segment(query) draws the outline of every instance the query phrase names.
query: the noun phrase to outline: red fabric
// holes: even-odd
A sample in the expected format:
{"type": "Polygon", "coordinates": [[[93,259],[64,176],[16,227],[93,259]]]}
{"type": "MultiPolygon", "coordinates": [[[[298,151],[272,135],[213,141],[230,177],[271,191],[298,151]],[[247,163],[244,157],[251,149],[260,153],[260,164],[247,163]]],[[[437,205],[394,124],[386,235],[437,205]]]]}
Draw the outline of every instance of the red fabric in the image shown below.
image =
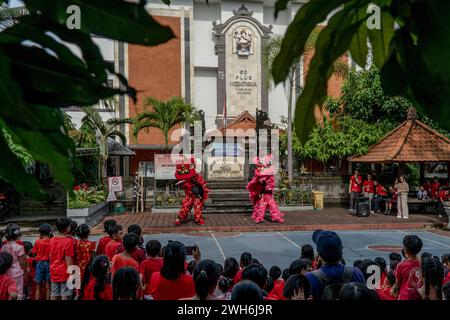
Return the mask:
{"type": "Polygon", "coordinates": [[[41,239],[37,239],[32,249],[32,252],[35,257],[36,262],[37,261],[47,261],[49,260],[50,252],[50,238],[45,238],[41,239]]]}
{"type": "MultiPolygon", "coordinates": [[[[15,242],[18,244],[23,246],[23,244],[24,244],[22,240],[16,240],[15,242]]],[[[8,243],[7,239],[6,241],[5,239],[2,244],[4,245],[8,243]]]]}
{"type": "Polygon", "coordinates": [[[77,265],[78,265],[80,269],[81,281],[83,281],[83,279],[86,266],[87,267],[93,256],[95,251],[96,243],[88,240],[81,240],[81,239],[77,241],[75,252],[76,252],[76,257],[77,265]]]}
{"type": "Polygon", "coordinates": [[[417,290],[423,285],[420,276],[421,269],[421,264],[419,260],[404,260],[398,264],[395,270],[394,274],[397,279],[399,283],[399,293],[398,300],[417,300],[421,298],[417,290]]]}
{"type": "Polygon", "coordinates": [[[9,300],[10,298],[10,294],[18,293],[17,292],[16,284],[15,280],[5,274],[1,275],[0,276],[0,300],[9,300]]]}
{"type": "MultiPolygon", "coordinates": [[[[96,279],[94,278],[89,280],[89,282],[84,289],[83,294],[82,300],[96,300],[94,290],[96,283],[96,279]]],[[[113,298],[113,289],[111,285],[112,284],[105,283],[104,286],[103,290],[99,293],[99,300],[112,300],[113,298]]]]}
{"type": "MultiPolygon", "coordinates": [[[[208,198],[209,190],[206,185],[206,182],[200,174],[196,173],[189,179],[183,182],[182,186],[185,192],[185,197],[182,203],[182,206],[178,214],[179,221],[184,221],[192,208],[194,208],[194,219],[196,223],[203,223],[202,212],[203,207],[204,203],[208,198]],[[202,188],[203,192],[203,198],[196,197],[192,191],[195,186],[202,188]]],[[[185,179],[179,179],[181,181],[185,179]]]]}
{"type": "Polygon", "coordinates": [[[361,192],[362,176],[359,175],[357,178],[357,180],[353,174],[351,178],[350,177],[351,188],[351,192],[361,192]]]}
{"type": "Polygon", "coordinates": [[[96,255],[104,255],[105,253],[105,249],[106,245],[113,239],[108,235],[106,236],[104,236],[100,239],[99,239],[96,251],[96,255]]]}
{"type": "Polygon", "coordinates": [[[124,256],[123,254],[117,254],[112,258],[111,273],[112,277],[116,271],[122,268],[127,267],[131,267],[135,269],[139,272],[139,265],[133,258],[124,256]]]}
{"type": "Polygon", "coordinates": [[[431,195],[432,198],[435,199],[437,195],[438,189],[440,187],[440,183],[438,182],[433,182],[430,187],[431,195]]]}
{"type": "Polygon", "coordinates": [[[448,197],[448,191],[446,190],[442,190],[438,191],[438,196],[441,201],[447,201],[448,197]]]}
{"type": "Polygon", "coordinates": [[[367,193],[374,193],[374,181],[372,180],[365,180],[363,183],[363,191],[367,193]]]}
{"type": "Polygon", "coordinates": [[[242,276],[243,270],[241,270],[243,269],[239,270],[236,274],[234,278],[234,283],[236,284],[242,280],[242,276]]]}
{"type": "MultiPolygon", "coordinates": [[[[146,259],[146,256],[144,251],[142,248],[136,247],[130,254],[130,255],[136,262],[140,264],[141,263],[146,259]]],[[[125,248],[124,247],[122,243],[117,249],[115,254],[119,254],[125,252],[125,248]]]]}
{"type": "Polygon", "coordinates": [[[120,241],[111,240],[106,246],[105,249],[105,254],[110,260],[110,262],[116,253],[117,248],[121,245],[122,242],[120,241]]]}
{"type": "Polygon", "coordinates": [[[274,287],[270,294],[274,296],[279,300],[283,296],[284,284],[285,286],[284,280],[280,279],[275,281],[274,282],[274,287]]]}
{"type": "Polygon", "coordinates": [[[149,288],[151,277],[154,272],[160,272],[163,265],[163,259],[159,257],[155,257],[157,258],[149,258],[143,261],[140,265],[140,272],[143,276],[143,283],[146,285],[145,294],[149,294],[149,288]]]}
{"type": "Polygon", "coordinates": [[[195,295],[195,289],[194,282],[192,276],[186,274],[182,274],[178,279],[174,280],[170,280],[166,279],[158,272],[153,272],[150,282],[149,294],[152,295],[154,300],[178,300],[184,298],[191,297],[195,295]]]}
{"type": "Polygon", "coordinates": [[[387,196],[387,193],[385,188],[383,187],[385,186],[383,186],[379,184],[379,185],[376,186],[376,194],[379,195],[383,196],[387,196]]]}
{"type": "Polygon", "coordinates": [[[450,282],[450,272],[449,272],[446,277],[445,277],[443,281],[443,285],[444,285],[449,282],[450,282]]]}
{"type": "Polygon", "coordinates": [[[50,278],[51,282],[66,282],[69,276],[67,272],[68,267],[65,260],[66,257],[70,257],[74,258],[74,242],[72,237],[65,236],[67,237],[53,237],[50,242],[50,278]]]}

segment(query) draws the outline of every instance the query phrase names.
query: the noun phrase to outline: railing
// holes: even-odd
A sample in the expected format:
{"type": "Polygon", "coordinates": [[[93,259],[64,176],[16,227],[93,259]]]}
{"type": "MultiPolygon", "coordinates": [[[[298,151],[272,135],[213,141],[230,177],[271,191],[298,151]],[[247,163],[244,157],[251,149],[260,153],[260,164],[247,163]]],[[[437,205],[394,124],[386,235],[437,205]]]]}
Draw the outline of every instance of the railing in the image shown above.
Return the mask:
{"type": "Polygon", "coordinates": [[[154,194],[154,207],[157,208],[177,208],[181,206],[182,201],[184,197],[184,191],[182,190],[170,191],[156,191],[155,189],[154,194]]]}

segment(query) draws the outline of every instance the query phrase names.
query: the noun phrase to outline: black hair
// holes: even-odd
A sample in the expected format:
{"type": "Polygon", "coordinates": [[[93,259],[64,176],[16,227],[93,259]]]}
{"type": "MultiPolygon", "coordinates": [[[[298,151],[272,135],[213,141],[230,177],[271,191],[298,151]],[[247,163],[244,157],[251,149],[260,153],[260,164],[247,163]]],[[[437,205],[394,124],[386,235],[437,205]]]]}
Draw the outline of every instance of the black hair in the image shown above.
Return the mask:
{"type": "Polygon", "coordinates": [[[47,236],[50,237],[52,235],[53,231],[53,230],[50,224],[46,223],[40,225],[38,230],[39,234],[43,236],[47,236]]]}
{"type": "Polygon", "coordinates": [[[251,264],[244,269],[242,273],[242,279],[246,280],[250,280],[254,282],[258,285],[259,285],[261,289],[264,289],[265,287],[268,274],[267,270],[261,265],[259,264],[251,264]]]}
{"type": "Polygon", "coordinates": [[[72,220],[71,219],[70,228],[70,232],[74,237],[77,233],[78,223],[76,221],[72,220]]]}
{"type": "Polygon", "coordinates": [[[403,245],[407,252],[413,255],[417,255],[420,251],[422,249],[423,243],[421,239],[418,236],[414,235],[406,235],[403,240],[403,245]]]}
{"type": "Polygon", "coordinates": [[[421,268],[422,276],[424,281],[425,293],[425,299],[429,299],[430,292],[430,288],[433,287],[436,289],[438,298],[440,300],[442,300],[442,285],[444,277],[444,268],[439,259],[433,258],[424,258],[421,264],[421,268]]]}
{"type": "Polygon", "coordinates": [[[100,293],[104,290],[105,286],[109,281],[108,274],[110,262],[107,256],[103,255],[99,255],[94,258],[89,265],[88,269],[83,280],[83,287],[89,283],[90,276],[95,277],[94,296],[96,300],[101,300],[100,293]]]}
{"type": "Polygon", "coordinates": [[[310,284],[308,280],[304,275],[298,274],[294,274],[287,279],[284,286],[283,292],[283,296],[287,298],[292,297],[300,288],[303,292],[306,300],[310,295],[311,289],[311,288],[310,284]]]}
{"type": "Polygon", "coordinates": [[[392,261],[392,260],[397,261],[402,261],[402,257],[401,254],[400,254],[396,252],[393,252],[389,254],[389,260],[392,261]]]}
{"type": "Polygon", "coordinates": [[[114,274],[113,281],[112,286],[113,284],[113,299],[116,300],[122,299],[125,300],[129,299],[133,300],[137,300],[137,292],[139,288],[140,282],[140,277],[138,272],[135,268],[129,267],[124,267],[117,270],[114,274]]]}
{"type": "Polygon", "coordinates": [[[5,238],[9,241],[14,241],[20,238],[20,226],[16,224],[12,223],[10,223],[6,226],[5,233],[5,238]]]}
{"type": "Polygon", "coordinates": [[[191,260],[188,264],[187,271],[192,275],[194,271],[195,265],[196,267],[196,262],[195,260],[191,260]]]}
{"type": "Polygon", "coordinates": [[[423,261],[425,259],[431,258],[433,257],[431,253],[427,252],[423,252],[421,255],[420,260],[423,261]]]}
{"type": "Polygon", "coordinates": [[[139,225],[135,224],[133,224],[129,226],[127,230],[128,233],[134,233],[140,237],[142,233],[142,229],[139,225]]]}
{"type": "Polygon", "coordinates": [[[314,261],[314,249],[311,244],[306,244],[301,247],[301,254],[300,258],[309,259],[311,262],[314,261]]]}
{"type": "Polygon", "coordinates": [[[450,300],[450,282],[447,282],[442,288],[443,298],[446,300],[450,300]]]}
{"type": "Polygon", "coordinates": [[[78,226],[76,232],[77,237],[79,237],[81,239],[87,239],[90,233],[90,229],[88,225],[86,224],[82,224],[78,226]]]}
{"type": "Polygon", "coordinates": [[[181,274],[185,272],[184,264],[186,259],[186,248],[181,242],[177,241],[173,241],[168,243],[165,247],[164,251],[163,266],[160,273],[165,278],[169,280],[174,280],[178,278],[181,274]]]}
{"type": "Polygon", "coordinates": [[[262,264],[259,262],[260,261],[255,258],[252,258],[252,260],[251,264],[262,264]]]}
{"type": "Polygon", "coordinates": [[[29,241],[24,241],[23,244],[25,251],[25,252],[28,256],[29,254],[33,248],[33,244],[29,241]]]}
{"type": "Polygon", "coordinates": [[[312,263],[311,260],[303,258],[301,259],[297,259],[292,262],[289,267],[289,275],[299,274],[308,269],[308,267],[312,267],[312,263]]]}
{"type": "Polygon", "coordinates": [[[234,287],[232,291],[231,298],[232,301],[258,301],[263,300],[263,294],[261,288],[253,282],[251,281],[245,280],[240,282],[235,286],[234,287]]]}
{"type": "Polygon", "coordinates": [[[388,282],[391,287],[395,284],[396,279],[394,270],[390,270],[387,275],[386,278],[388,282]]]}
{"type": "Polygon", "coordinates": [[[290,276],[291,275],[290,272],[289,268],[285,268],[282,273],[282,278],[284,281],[288,281],[287,280],[290,276]]]}
{"type": "Polygon", "coordinates": [[[5,274],[12,265],[13,261],[13,256],[9,253],[5,252],[1,252],[0,255],[0,275],[1,275],[5,274]]]}
{"type": "Polygon", "coordinates": [[[70,219],[66,217],[59,217],[56,222],[56,227],[59,233],[65,233],[67,230],[71,225],[71,219],[70,219]]]}
{"type": "Polygon", "coordinates": [[[127,233],[123,238],[123,245],[125,249],[125,251],[129,253],[136,248],[139,243],[139,237],[137,234],[133,233],[127,233]]]}
{"type": "Polygon", "coordinates": [[[385,273],[386,267],[387,269],[387,264],[385,259],[381,257],[376,257],[374,261],[381,267],[383,273],[384,271],[385,273]]]}
{"type": "Polygon", "coordinates": [[[359,260],[355,260],[353,264],[353,267],[357,268],[362,271],[363,269],[363,260],[357,259],[359,260]]]}
{"type": "Polygon", "coordinates": [[[280,267],[276,266],[272,266],[269,270],[269,277],[274,281],[278,280],[280,277],[282,273],[280,267]]]}
{"type": "Polygon", "coordinates": [[[269,275],[266,280],[266,284],[264,290],[265,292],[270,293],[274,288],[274,281],[269,275]]]}
{"type": "Polygon", "coordinates": [[[116,224],[112,226],[108,229],[108,233],[110,237],[114,237],[112,236],[123,230],[122,226],[117,224],[116,224]]]}
{"type": "Polygon", "coordinates": [[[249,252],[244,252],[243,254],[242,252],[240,259],[240,263],[241,263],[243,267],[245,267],[249,266],[252,262],[253,261],[252,256],[249,252]]]}
{"type": "Polygon", "coordinates": [[[353,283],[348,283],[344,284],[341,290],[339,295],[338,300],[347,301],[376,301],[380,300],[375,290],[369,289],[365,284],[361,283],[351,282],[353,283]]]}
{"type": "Polygon", "coordinates": [[[197,297],[201,300],[205,300],[210,292],[214,291],[217,285],[220,275],[220,270],[218,266],[214,261],[210,260],[203,260],[195,266],[193,274],[193,278],[195,283],[195,289],[197,297]]]}
{"type": "Polygon", "coordinates": [[[234,280],[225,276],[221,276],[218,281],[218,289],[223,293],[225,293],[229,291],[230,289],[234,284],[234,280]]]}
{"type": "Polygon", "coordinates": [[[104,230],[108,235],[109,233],[109,229],[113,226],[117,224],[117,222],[116,221],[112,219],[108,219],[103,222],[104,230]]]}
{"type": "Polygon", "coordinates": [[[239,271],[239,264],[237,260],[233,257],[227,257],[224,263],[224,269],[222,275],[225,277],[233,279],[239,271]]]}
{"type": "Polygon", "coordinates": [[[151,257],[155,257],[159,255],[161,251],[161,243],[157,240],[149,240],[146,244],[146,251],[147,255],[151,257]]]}

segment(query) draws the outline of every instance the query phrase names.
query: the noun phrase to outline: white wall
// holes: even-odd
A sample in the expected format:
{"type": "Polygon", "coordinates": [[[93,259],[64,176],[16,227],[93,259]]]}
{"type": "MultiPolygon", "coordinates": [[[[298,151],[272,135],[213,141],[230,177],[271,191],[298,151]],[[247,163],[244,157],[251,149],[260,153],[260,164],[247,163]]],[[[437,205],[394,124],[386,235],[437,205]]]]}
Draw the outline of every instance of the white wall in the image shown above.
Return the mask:
{"type": "Polygon", "coordinates": [[[212,3],[208,6],[204,3],[194,3],[194,7],[191,39],[194,50],[193,51],[193,62],[195,67],[213,67],[217,68],[217,57],[214,52],[213,27],[213,21],[220,22],[220,5],[212,3]]]}
{"type": "Polygon", "coordinates": [[[205,121],[206,129],[208,130],[216,127],[215,123],[215,119],[217,112],[217,94],[216,96],[217,88],[217,69],[210,69],[196,68],[194,72],[194,88],[193,103],[195,107],[204,111],[205,113],[205,121]]]}

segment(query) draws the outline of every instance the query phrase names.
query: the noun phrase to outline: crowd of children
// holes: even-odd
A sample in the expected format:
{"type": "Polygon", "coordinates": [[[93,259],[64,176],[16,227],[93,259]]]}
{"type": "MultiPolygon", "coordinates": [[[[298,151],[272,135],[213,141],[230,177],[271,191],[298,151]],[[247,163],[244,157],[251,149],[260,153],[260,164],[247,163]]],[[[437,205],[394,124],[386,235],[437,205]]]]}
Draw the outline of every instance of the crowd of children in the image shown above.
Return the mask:
{"type": "Polygon", "coordinates": [[[333,231],[316,230],[312,238],[317,250],[308,244],[302,246],[299,258],[293,261],[289,267],[283,270],[277,266],[271,266],[268,270],[248,252],[242,253],[239,263],[234,257],[227,258],[223,265],[208,259],[202,259],[199,247],[187,248],[179,241],[170,241],[163,247],[158,240],[150,240],[144,245],[141,228],[137,225],[128,226],[125,236],[121,226],[111,219],[104,222],[105,235],[97,243],[89,240],[90,229],[86,224],[78,225],[64,216],[56,221],[56,234],[48,223],[39,227],[39,238],[35,242],[21,241],[20,226],[10,223],[1,235],[6,241],[0,241],[0,300],[30,299],[37,300],[230,300],[241,301],[274,300],[450,300],[450,270],[448,253],[438,258],[424,251],[419,257],[422,247],[422,240],[414,235],[404,236],[402,253],[390,253],[388,262],[381,258],[354,261],[353,266],[346,266],[343,257],[343,246],[340,237],[333,231]],[[193,261],[187,263],[187,252],[193,256],[193,261]]]}

